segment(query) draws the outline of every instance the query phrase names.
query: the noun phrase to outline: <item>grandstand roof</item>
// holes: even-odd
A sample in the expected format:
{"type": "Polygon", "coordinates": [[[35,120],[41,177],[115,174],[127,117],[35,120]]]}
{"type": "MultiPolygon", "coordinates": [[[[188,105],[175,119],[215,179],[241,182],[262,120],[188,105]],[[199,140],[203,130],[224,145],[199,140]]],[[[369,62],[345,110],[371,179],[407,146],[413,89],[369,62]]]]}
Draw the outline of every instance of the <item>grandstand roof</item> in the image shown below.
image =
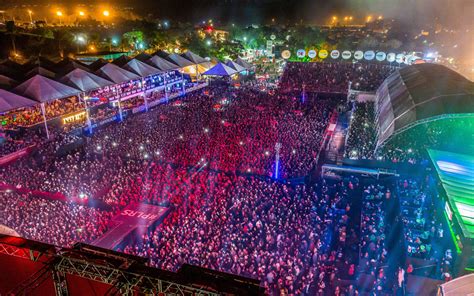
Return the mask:
{"type": "Polygon", "coordinates": [[[422,121],[450,114],[457,114],[474,113],[474,83],[451,69],[441,65],[425,63],[405,67],[396,71],[386,79],[377,91],[376,98],[377,125],[378,129],[377,146],[381,145],[393,135],[413,126],[422,121]]]}

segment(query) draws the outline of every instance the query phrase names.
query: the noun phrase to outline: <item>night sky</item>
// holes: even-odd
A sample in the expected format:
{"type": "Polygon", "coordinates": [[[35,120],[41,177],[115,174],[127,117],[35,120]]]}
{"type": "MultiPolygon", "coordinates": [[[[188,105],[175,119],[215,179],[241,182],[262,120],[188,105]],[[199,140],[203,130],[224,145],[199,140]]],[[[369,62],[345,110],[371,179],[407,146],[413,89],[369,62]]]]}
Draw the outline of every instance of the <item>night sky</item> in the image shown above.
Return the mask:
{"type": "MultiPolygon", "coordinates": [[[[352,15],[356,17],[364,17],[370,14],[381,14],[387,17],[394,17],[414,24],[426,22],[438,18],[441,23],[451,25],[455,27],[461,26],[473,26],[472,15],[474,8],[474,0],[137,0],[106,0],[102,1],[84,0],[80,1],[74,0],[62,0],[55,2],[60,5],[74,5],[78,3],[101,4],[108,4],[112,6],[117,3],[121,3],[132,6],[141,14],[152,14],[153,16],[191,22],[212,18],[224,22],[247,23],[262,23],[274,18],[280,21],[297,21],[302,20],[306,23],[315,24],[325,24],[331,15],[352,15]]],[[[38,0],[0,0],[0,6],[31,3],[54,3],[54,1],[38,0]]]]}

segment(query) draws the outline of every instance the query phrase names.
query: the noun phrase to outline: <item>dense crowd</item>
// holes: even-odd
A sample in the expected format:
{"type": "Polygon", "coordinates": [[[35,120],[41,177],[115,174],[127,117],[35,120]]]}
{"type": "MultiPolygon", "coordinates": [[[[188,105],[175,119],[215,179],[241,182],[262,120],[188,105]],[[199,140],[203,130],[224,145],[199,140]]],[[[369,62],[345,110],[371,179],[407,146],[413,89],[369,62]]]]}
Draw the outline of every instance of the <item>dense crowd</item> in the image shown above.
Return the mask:
{"type": "MultiPolygon", "coordinates": [[[[173,209],[162,223],[129,242],[122,252],[147,257],[151,266],[175,271],[187,263],[259,279],[269,295],[356,295],[367,287],[355,286],[356,268],[374,277],[372,294],[378,295],[391,289],[391,282],[383,267],[389,255],[386,246],[386,208],[392,192],[383,182],[375,182],[371,185],[359,184],[359,179],[352,177],[336,181],[320,180],[311,183],[302,179],[314,170],[331,116],[341,102],[334,97],[320,98],[313,91],[341,92],[345,90],[349,81],[361,89],[374,89],[374,85],[391,71],[390,67],[377,65],[316,63],[308,65],[289,63],[278,90],[266,93],[247,86],[234,88],[226,84],[216,84],[161,105],[147,112],[129,116],[124,121],[113,123],[96,130],[90,137],[55,134],[51,141],[37,142],[38,148],[28,157],[22,158],[0,170],[0,185],[10,185],[21,191],[31,193],[0,192],[1,223],[16,230],[21,236],[67,247],[76,241],[91,242],[108,230],[108,222],[117,211],[136,201],[169,207],[173,209]],[[77,197],[95,199],[105,202],[111,209],[106,211],[68,201],[77,197]],[[278,181],[274,177],[277,142],[281,144],[278,181]],[[61,194],[64,200],[53,200],[37,196],[38,192],[61,194]],[[296,94],[301,93],[301,81],[314,81],[305,85],[307,95],[304,101],[296,94]]],[[[356,158],[373,158],[373,103],[357,103],[348,138],[348,152],[357,149],[356,158]]],[[[410,182],[397,184],[401,197],[416,195],[414,202],[423,201],[426,187],[410,182]]],[[[125,110],[144,104],[143,99],[133,99],[123,105],[125,110]]],[[[104,114],[95,110],[90,116],[96,120],[104,114]]],[[[162,98],[163,92],[152,95],[153,99],[162,98]]],[[[419,215],[415,212],[403,213],[410,217],[419,215]]],[[[412,223],[412,219],[404,219],[405,226],[412,223]]],[[[387,153],[387,158],[394,159],[394,154],[387,153]]],[[[444,262],[443,270],[450,269],[444,262]]]]}
{"type": "Polygon", "coordinates": [[[311,63],[288,63],[282,76],[280,82],[280,88],[285,91],[301,90],[304,84],[306,91],[313,92],[338,92],[347,93],[349,88],[362,91],[375,91],[382,83],[395,69],[395,67],[380,64],[368,63],[331,63],[327,62],[311,63]]]}
{"type": "Polygon", "coordinates": [[[375,117],[374,102],[355,102],[354,108],[351,117],[351,124],[347,136],[345,153],[345,157],[360,159],[373,159],[376,143],[375,117]]]}
{"type": "Polygon", "coordinates": [[[21,236],[29,239],[41,241],[58,246],[71,246],[76,242],[91,242],[102,235],[107,229],[112,213],[94,208],[74,204],[56,200],[48,200],[29,194],[21,194],[10,191],[0,192],[0,215],[2,224],[14,230],[21,236]]]}
{"type": "Polygon", "coordinates": [[[376,127],[374,106],[374,102],[356,102],[351,121],[345,149],[345,157],[356,159],[370,159],[385,160],[397,163],[404,162],[414,164],[422,164],[427,162],[429,158],[426,148],[446,150],[458,150],[463,149],[472,151],[474,140],[474,133],[466,132],[474,127],[474,121],[471,117],[459,118],[446,118],[431,122],[417,125],[409,130],[394,136],[375,153],[376,143],[376,127]]]}
{"type": "Polygon", "coordinates": [[[325,183],[308,188],[303,185],[294,186],[267,181],[252,177],[249,178],[221,173],[202,172],[202,174],[184,173],[167,185],[181,194],[172,194],[175,209],[162,225],[145,234],[135,244],[125,248],[125,252],[150,258],[151,265],[166,269],[176,270],[184,263],[197,265],[260,279],[268,292],[274,296],[283,290],[290,294],[303,295],[328,295],[341,288],[337,284],[339,277],[337,266],[345,267],[341,248],[346,244],[345,231],[347,226],[350,203],[347,192],[348,184],[341,183],[330,185],[325,183]],[[331,239],[333,232],[341,234],[331,239]],[[183,196],[182,200],[174,199],[183,196]]]}

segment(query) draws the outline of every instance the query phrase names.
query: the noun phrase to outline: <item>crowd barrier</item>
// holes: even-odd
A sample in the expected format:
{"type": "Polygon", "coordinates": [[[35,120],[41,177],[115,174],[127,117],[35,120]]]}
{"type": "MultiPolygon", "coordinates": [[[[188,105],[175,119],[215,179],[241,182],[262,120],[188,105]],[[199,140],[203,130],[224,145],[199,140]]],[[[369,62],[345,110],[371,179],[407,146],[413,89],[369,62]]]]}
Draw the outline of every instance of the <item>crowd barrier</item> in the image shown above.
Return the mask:
{"type": "Polygon", "coordinates": [[[36,145],[32,145],[28,147],[26,147],[17,151],[4,156],[0,158],[0,167],[7,165],[10,163],[15,161],[20,158],[30,154],[36,147],[36,145]]]}
{"type": "Polygon", "coordinates": [[[0,184],[0,191],[5,191],[10,190],[14,192],[21,194],[25,194],[30,193],[34,196],[45,199],[50,200],[58,200],[64,202],[71,202],[75,204],[81,205],[85,205],[91,207],[99,208],[103,210],[111,210],[111,206],[100,200],[93,198],[68,197],[61,193],[56,192],[56,193],[40,191],[41,190],[31,190],[27,188],[18,188],[14,186],[7,184],[0,184]]]}

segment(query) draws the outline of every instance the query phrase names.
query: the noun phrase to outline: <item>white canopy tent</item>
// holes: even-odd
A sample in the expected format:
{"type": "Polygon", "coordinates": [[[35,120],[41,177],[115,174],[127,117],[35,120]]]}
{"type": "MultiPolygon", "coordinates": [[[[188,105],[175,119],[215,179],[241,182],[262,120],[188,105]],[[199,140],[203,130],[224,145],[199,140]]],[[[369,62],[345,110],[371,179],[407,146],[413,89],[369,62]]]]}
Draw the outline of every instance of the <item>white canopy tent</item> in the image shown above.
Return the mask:
{"type": "Polygon", "coordinates": [[[79,90],[56,81],[46,77],[40,75],[36,75],[16,87],[12,90],[17,93],[41,103],[41,108],[43,116],[47,137],[49,138],[49,132],[47,124],[46,117],[45,103],[50,102],[56,100],[79,95],[80,91],[79,90]]]}
{"type": "Polygon", "coordinates": [[[187,51],[181,55],[184,58],[190,61],[194,64],[199,64],[206,63],[207,61],[207,60],[196,54],[191,51],[187,50],[189,51],[187,51]]]}
{"type": "Polygon", "coordinates": [[[21,108],[30,107],[36,105],[37,103],[36,101],[29,99],[6,90],[0,89],[0,114],[5,113],[12,110],[21,108]]]}
{"type": "Polygon", "coordinates": [[[240,73],[241,72],[247,71],[247,69],[231,60],[228,60],[226,63],[226,65],[240,73]]]}
{"type": "Polygon", "coordinates": [[[253,67],[253,66],[241,58],[239,56],[235,61],[235,63],[239,64],[239,65],[248,70],[252,69],[253,67]]]}
{"type": "Polygon", "coordinates": [[[151,66],[141,61],[136,59],[132,59],[124,65],[121,67],[129,71],[141,76],[141,77],[145,77],[156,74],[163,72],[161,70],[151,66]]]}
{"type": "Polygon", "coordinates": [[[71,85],[75,87],[83,92],[81,98],[83,102],[86,113],[87,122],[90,132],[92,132],[92,124],[90,120],[89,109],[86,101],[84,98],[86,92],[102,88],[108,86],[113,85],[114,83],[106,79],[100,77],[94,74],[84,70],[77,68],[67,74],[61,78],[61,82],[71,85]]]}
{"type": "Polygon", "coordinates": [[[74,96],[78,95],[80,92],[79,90],[59,82],[43,76],[39,75],[35,75],[35,76],[22,83],[13,89],[14,92],[24,96],[32,99],[38,102],[43,103],[74,96]]]}
{"type": "Polygon", "coordinates": [[[187,59],[177,54],[170,54],[168,57],[169,60],[176,64],[181,68],[182,68],[195,65],[194,64],[194,63],[187,59]]]}
{"type": "Polygon", "coordinates": [[[79,68],[77,68],[64,76],[59,80],[64,83],[72,86],[84,92],[98,89],[104,87],[109,86],[114,84],[114,83],[95,74],[86,71],[79,68]]]}
{"type": "Polygon", "coordinates": [[[105,78],[117,84],[133,80],[140,79],[140,76],[137,75],[131,72],[121,68],[118,66],[114,64],[109,63],[104,65],[101,68],[96,71],[96,73],[105,78]]]}
{"type": "Polygon", "coordinates": [[[167,71],[180,69],[179,68],[179,66],[164,59],[163,58],[156,55],[154,56],[152,56],[148,61],[147,59],[147,63],[163,71],[167,71]]]}

